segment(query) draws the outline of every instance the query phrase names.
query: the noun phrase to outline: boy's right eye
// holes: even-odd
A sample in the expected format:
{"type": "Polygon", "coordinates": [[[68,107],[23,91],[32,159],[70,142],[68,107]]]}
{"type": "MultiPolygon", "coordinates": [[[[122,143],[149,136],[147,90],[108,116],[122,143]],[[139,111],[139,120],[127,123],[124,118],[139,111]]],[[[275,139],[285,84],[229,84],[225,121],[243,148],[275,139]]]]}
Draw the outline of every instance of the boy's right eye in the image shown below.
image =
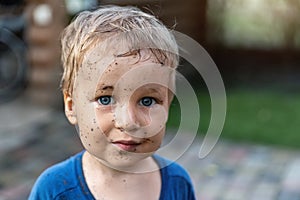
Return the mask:
{"type": "Polygon", "coordinates": [[[97,101],[100,105],[109,105],[114,103],[114,100],[112,96],[102,96],[98,98],[97,101]]]}

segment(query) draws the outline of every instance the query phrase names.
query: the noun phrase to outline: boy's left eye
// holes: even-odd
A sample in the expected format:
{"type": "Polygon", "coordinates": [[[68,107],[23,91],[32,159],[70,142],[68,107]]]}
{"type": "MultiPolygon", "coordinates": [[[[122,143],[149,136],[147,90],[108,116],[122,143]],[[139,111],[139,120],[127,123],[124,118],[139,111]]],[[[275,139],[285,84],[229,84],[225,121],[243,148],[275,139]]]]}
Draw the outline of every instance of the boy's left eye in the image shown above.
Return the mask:
{"type": "Polygon", "coordinates": [[[157,103],[157,101],[152,97],[143,97],[139,102],[140,105],[144,106],[149,107],[157,103]]]}

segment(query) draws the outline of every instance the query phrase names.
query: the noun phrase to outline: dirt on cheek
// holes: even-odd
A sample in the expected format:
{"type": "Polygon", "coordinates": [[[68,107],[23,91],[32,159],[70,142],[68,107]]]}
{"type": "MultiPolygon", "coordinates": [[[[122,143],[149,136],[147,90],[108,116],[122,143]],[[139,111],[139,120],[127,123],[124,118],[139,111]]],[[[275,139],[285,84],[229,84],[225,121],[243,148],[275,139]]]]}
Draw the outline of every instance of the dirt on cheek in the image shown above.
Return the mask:
{"type": "Polygon", "coordinates": [[[156,142],[153,140],[148,138],[144,140],[148,143],[154,144],[156,142]]]}

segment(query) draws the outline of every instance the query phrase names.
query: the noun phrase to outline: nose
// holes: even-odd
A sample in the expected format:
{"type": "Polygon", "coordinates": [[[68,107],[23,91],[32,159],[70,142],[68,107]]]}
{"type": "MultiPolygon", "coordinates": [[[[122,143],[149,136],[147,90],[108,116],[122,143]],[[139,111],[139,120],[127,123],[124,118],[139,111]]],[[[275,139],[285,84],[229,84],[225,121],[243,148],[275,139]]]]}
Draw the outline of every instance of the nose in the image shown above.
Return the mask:
{"type": "Polygon", "coordinates": [[[137,114],[134,108],[127,104],[123,105],[120,105],[116,106],[114,113],[115,127],[123,131],[133,131],[139,128],[140,126],[140,125],[137,118],[137,114]]]}

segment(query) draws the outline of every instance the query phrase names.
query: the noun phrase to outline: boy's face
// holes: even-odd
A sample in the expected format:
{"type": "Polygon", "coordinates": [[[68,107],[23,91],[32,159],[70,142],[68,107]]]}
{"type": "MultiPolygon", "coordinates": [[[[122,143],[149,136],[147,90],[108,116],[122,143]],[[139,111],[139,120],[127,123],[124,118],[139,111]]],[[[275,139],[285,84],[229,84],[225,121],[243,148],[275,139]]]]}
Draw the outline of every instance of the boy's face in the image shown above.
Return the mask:
{"type": "Polygon", "coordinates": [[[147,157],[157,150],[160,146],[165,132],[165,124],[167,120],[169,106],[172,99],[170,92],[172,77],[172,69],[168,67],[157,64],[154,58],[150,57],[145,52],[141,51],[140,59],[135,55],[123,57],[118,57],[111,60],[109,58],[95,62],[97,55],[93,54],[88,56],[79,73],[75,83],[74,91],[72,97],[65,97],[66,114],[72,114],[72,117],[68,117],[73,124],[78,125],[80,138],[86,150],[97,158],[102,162],[114,168],[117,168],[129,166],[147,157]],[[105,62],[110,63],[106,66],[105,62]]]}

